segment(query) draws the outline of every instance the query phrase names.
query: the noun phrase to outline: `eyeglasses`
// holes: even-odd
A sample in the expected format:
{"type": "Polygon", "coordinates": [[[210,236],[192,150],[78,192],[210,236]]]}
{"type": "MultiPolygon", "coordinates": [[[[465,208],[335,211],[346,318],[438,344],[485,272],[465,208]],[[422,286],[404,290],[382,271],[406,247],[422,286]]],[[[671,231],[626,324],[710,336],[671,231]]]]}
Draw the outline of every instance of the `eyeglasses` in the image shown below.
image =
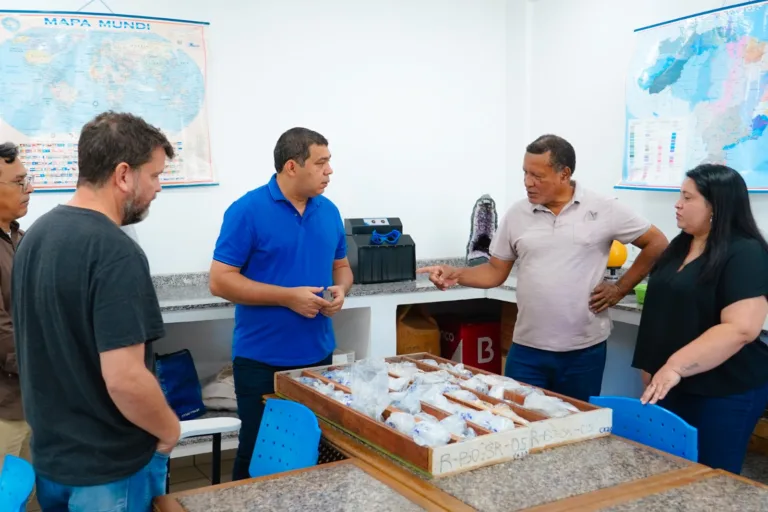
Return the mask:
{"type": "Polygon", "coordinates": [[[9,182],[0,181],[0,184],[19,186],[23,192],[24,191],[34,184],[34,175],[28,174],[23,177],[21,181],[17,181],[9,182]]]}

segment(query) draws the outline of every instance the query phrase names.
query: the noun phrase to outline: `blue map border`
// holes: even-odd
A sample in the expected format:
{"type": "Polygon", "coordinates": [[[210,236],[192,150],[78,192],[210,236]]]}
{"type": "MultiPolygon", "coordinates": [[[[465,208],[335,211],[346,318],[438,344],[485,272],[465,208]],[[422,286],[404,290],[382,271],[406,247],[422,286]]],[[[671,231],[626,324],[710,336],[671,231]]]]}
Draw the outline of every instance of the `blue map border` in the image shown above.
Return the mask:
{"type": "MultiPolygon", "coordinates": [[[[643,31],[701,16],[732,9],[745,7],[751,5],[764,3],[768,2],[768,0],[752,0],[745,2],[708,10],[662,22],[634,29],[633,33],[637,33],[643,31]]],[[[653,187],[625,184],[620,180],[619,184],[614,185],[612,189],[619,190],[645,191],[652,192],[679,192],[681,187],[653,187]]],[[[768,189],[748,189],[748,194],[768,194],[768,189]]],[[[626,165],[626,148],[625,146],[622,165],[622,179],[623,181],[624,168],[626,165]]],[[[625,118],[625,127],[624,142],[626,147],[628,124],[625,118]]]]}
{"type": "MultiPolygon", "coordinates": [[[[220,184],[218,181],[212,182],[188,184],[180,184],[176,185],[172,184],[162,184],[160,189],[166,190],[170,190],[186,188],[213,187],[220,186],[220,184]]],[[[42,194],[65,193],[71,193],[76,191],[75,187],[70,188],[42,189],[35,188],[34,194],[42,194]]]]}
{"type": "Polygon", "coordinates": [[[168,18],[147,16],[110,13],[84,12],[76,11],[60,11],[38,10],[0,10],[0,13],[27,14],[42,14],[84,16],[114,17],[119,18],[142,19],[158,21],[165,21],[172,22],[193,24],[209,26],[210,22],[199,21],[168,18]]]}
{"type": "Polygon", "coordinates": [[[754,4],[764,3],[768,0],[752,0],[745,2],[721,7],[685,16],[659,23],[654,24],[639,28],[634,30],[635,33],[654,28],[677,22],[692,18],[706,15],[714,13],[747,6],[754,4]]]}

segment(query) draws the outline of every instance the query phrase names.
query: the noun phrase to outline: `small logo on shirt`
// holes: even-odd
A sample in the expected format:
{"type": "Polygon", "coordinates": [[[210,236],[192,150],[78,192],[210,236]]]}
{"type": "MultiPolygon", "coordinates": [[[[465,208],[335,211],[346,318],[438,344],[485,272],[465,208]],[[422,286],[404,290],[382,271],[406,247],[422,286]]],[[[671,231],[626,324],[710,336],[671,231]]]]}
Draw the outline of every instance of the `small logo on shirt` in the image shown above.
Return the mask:
{"type": "Polygon", "coordinates": [[[596,211],[588,211],[585,217],[585,220],[592,221],[593,221],[597,220],[598,212],[596,211]]]}

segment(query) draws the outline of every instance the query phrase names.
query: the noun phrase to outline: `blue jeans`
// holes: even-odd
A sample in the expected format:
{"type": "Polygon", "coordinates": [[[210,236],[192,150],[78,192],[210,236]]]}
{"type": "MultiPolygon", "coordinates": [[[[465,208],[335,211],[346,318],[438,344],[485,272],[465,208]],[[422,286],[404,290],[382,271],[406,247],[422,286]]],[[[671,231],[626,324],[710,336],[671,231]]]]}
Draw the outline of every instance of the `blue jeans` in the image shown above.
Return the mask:
{"type": "Polygon", "coordinates": [[[233,361],[233,372],[238,411],[238,415],[242,423],[239,433],[239,443],[233,467],[232,481],[250,478],[249,468],[257,438],[264,410],[264,395],[274,393],[274,376],[276,372],[308,367],[327,365],[332,364],[332,353],[319,362],[293,367],[279,367],[240,357],[235,357],[233,361]]]}
{"type": "Polygon", "coordinates": [[[607,343],[604,341],[588,348],[564,352],[556,352],[533,348],[513,343],[509,351],[506,362],[505,375],[518,381],[552,391],[587,402],[590,396],[600,396],[602,381],[607,355],[607,343]]]}
{"type": "Polygon", "coordinates": [[[658,404],[678,415],[698,430],[698,462],[716,469],[723,469],[737,475],[741,472],[749,441],[759,419],[768,405],[768,383],[741,394],[720,397],[708,397],[683,392],[673,388],[665,399],[658,404]]]}
{"type": "Polygon", "coordinates": [[[92,486],[68,486],[55,483],[38,475],[36,480],[37,498],[43,512],[151,512],[152,502],[155,497],[165,494],[166,478],[169,455],[156,453],[148,464],[132,476],[112,483],[92,486]]]}

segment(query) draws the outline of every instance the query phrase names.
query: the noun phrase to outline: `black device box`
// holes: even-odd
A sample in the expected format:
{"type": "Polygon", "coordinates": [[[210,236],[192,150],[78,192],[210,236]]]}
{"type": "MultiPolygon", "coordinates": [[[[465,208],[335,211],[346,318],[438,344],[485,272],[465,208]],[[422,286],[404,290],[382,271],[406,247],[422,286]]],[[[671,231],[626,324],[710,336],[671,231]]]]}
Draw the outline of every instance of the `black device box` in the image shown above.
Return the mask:
{"type": "Polygon", "coordinates": [[[416,276],[415,244],[410,235],[402,234],[402,224],[398,218],[378,219],[345,219],[345,227],[348,257],[353,273],[355,284],[371,284],[414,280],[416,276]],[[384,243],[380,245],[371,244],[371,235],[375,229],[379,235],[385,235],[393,230],[399,230],[401,235],[396,244],[384,243]],[[371,222],[387,220],[381,223],[371,222]]]}

